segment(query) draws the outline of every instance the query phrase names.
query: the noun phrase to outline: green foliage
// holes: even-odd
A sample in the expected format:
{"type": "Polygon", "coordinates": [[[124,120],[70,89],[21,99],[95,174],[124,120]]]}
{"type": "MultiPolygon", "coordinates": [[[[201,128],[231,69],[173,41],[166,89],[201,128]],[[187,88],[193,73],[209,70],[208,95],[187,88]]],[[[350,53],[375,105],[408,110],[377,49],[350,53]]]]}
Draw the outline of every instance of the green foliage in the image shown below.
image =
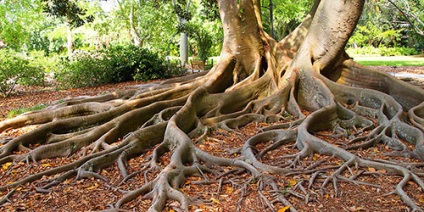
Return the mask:
{"type": "Polygon", "coordinates": [[[52,53],[60,53],[64,51],[66,45],[66,41],[67,31],[65,24],[59,24],[58,22],[58,24],[55,28],[47,30],[45,30],[45,35],[49,41],[48,46],[44,48],[48,48],[47,54],[52,53]]]}
{"type": "Polygon", "coordinates": [[[271,22],[271,18],[273,19],[274,35],[272,35],[277,41],[282,39],[296,28],[302,21],[313,5],[313,1],[309,0],[298,0],[294,2],[290,0],[262,0],[262,7],[264,7],[261,11],[265,31],[271,34],[271,29],[272,25],[271,22]],[[271,17],[270,10],[270,5],[271,1],[273,6],[273,17],[271,17]]]}
{"type": "Polygon", "coordinates": [[[364,66],[389,66],[396,67],[409,66],[407,67],[415,66],[419,67],[424,66],[424,61],[413,61],[395,60],[386,61],[372,60],[357,60],[358,63],[364,66]]]}
{"type": "Polygon", "coordinates": [[[213,0],[201,0],[201,6],[202,4],[201,12],[202,16],[211,21],[213,21],[219,19],[219,12],[218,8],[217,1],[213,0]]]}
{"type": "Polygon", "coordinates": [[[222,25],[218,17],[210,17],[215,15],[209,14],[205,10],[213,13],[215,12],[211,10],[217,10],[217,5],[216,1],[205,0],[207,1],[202,1],[200,6],[198,7],[196,15],[193,18],[187,25],[189,29],[187,32],[189,36],[190,40],[190,49],[200,60],[205,61],[209,57],[215,55],[219,55],[221,50],[223,38],[223,32],[222,25]]]}
{"type": "Polygon", "coordinates": [[[414,55],[419,53],[414,48],[402,47],[383,47],[375,48],[371,46],[364,46],[366,47],[356,48],[349,48],[345,51],[350,55],[356,55],[377,56],[395,56],[410,55],[414,55]]]}
{"type": "Polygon", "coordinates": [[[350,44],[362,47],[367,46],[379,47],[382,46],[395,46],[400,43],[403,29],[395,30],[388,27],[378,27],[370,22],[365,26],[358,26],[356,30],[354,35],[350,38],[349,43],[350,44]]]}
{"type": "Polygon", "coordinates": [[[111,70],[108,60],[102,55],[95,52],[89,52],[79,51],[74,54],[70,60],[66,58],[62,58],[60,71],[56,72],[55,75],[56,80],[57,80],[62,88],[78,87],[95,86],[105,84],[110,82],[110,78],[111,70]]]}
{"type": "Polygon", "coordinates": [[[44,74],[42,68],[33,63],[32,64],[32,60],[11,50],[7,49],[0,49],[0,58],[2,58],[0,61],[0,92],[2,96],[8,96],[14,89],[16,84],[25,85],[39,85],[43,84],[44,78],[44,74]]]}
{"type": "Polygon", "coordinates": [[[174,6],[174,10],[178,17],[179,17],[187,21],[191,20],[192,16],[192,15],[189,10],[188,12],[185,8],[184,10],[184,8],[187,3],[183,1],[180,3],[176,3],[172,6],[174,6]],[[181,5],[182,4],[184,5],[181,5]]]}
{"type": "Polygon", "coordinates": [[[358,24],[357,29],[349,42],[350,44],[358,46],[366,46],[370,45],[375,47],[379,47],[383,46],[388,47],[395,47],[400,46],[411,47],[419,50],[424,48],[424,36],[417,33],[421,27],[422,30],[424,15],[424,11],[422,7],[424,4],[424,0],[404,1],[371,0],[366,3],[360,20],[358,24]]]}
{"type": "Polygon", "coordinates": [[[86,22],[92,22],[94,19],[94,17],[90,15],[86,16],[86,9],[79,7],[76,2],[75,2],[71,0],[44,0],[42,1],[46,2],[45,7],[45,11],[55,16],[60,17],[65,17],[66,19],[72,26],[77,27],[81,26],[86,22]]]}
{"type": "Polygon", "coordinates": [[[129,0],[125,1],[118,1],[118,7],[107,15],[108,22],[103,24],[96,20],[95,23],[101,24],[101,31],[107,33],[112,39],[111,44],[117,45],[115,44],[123,45],[134,44],[159,52],[166,52],[168,48],[168,44],[176,32],[177,18],[172,15],[174,12],[174,8],[170,1],[145,1],[129,0]],[[131,33],[122,33],[125,30],[131,33]],[[138,43],[135,42],[139,39],[138,43]]]}
{"type": "Polygon", "coordinates": [[[30,51],[29,53],[31,60],[30,59],[30,64],[35,67],[39,67],[41,69],[45,76],[44,81],[44,86],[48,86],[52,84],[57,82],[53,80],[53,75],[56,73],[60,73],[62,70],[64,65],[63,64],[64,59],[60,57],[60,56],[56,54],[52,54],[48,56],[46,56],[44,51],[30,51]]]}
{"type": "Polygon", "coordinates": [[[45,15],[41,11],[42,6],[40,0],[22,0],[18,1],[12,0],[2,0],[0,3],[0,40],[4,40],[8,47],[18,51],[25,49],[25,44],[28,44],[30,41],[32,32],[38,31],[42,24],[45,20],[45,15]]]}
{"type": "Polygon", "coordinates": [[[214,45],[213,38],[206,26],[200,26],[199,24],[193,23],[188,23],[190,24],[185,24],[186,28],[185,32],[194,40],[195,44],[192,48],[199,59],[205,62],[210,55],[212,46],[214,45]]]}
{"type": "Polygon", "coordinates": [[[132,45],[128,45],[124,46],[120,45],[110,46],[109,48],[105,49],[104,54],[107,58],[109,62],[111,69],[113,70],[111,74],[111,82],[120,82],[132,80],[140,81],[146,81],[152,79],[157,79],[166,78],[171,76],[168,70],[164,59],[160,58],[158,54],[152,52],[146,49],[132,45]]]}
{"type": "Polygon", "coordinates": [[[198,52],[198,56],[200,60],[205,61],[206,61],[209,55],[210,51],[211,48],[213,44],[212,40],[212,36],[205,30],[201,29],[200,31],[196,33],[195,40],[196,40],[199,47],[198,52]]]}
{"type": "Polygon", "coordinates": [[[61,62],[62,68],[56,74],[56,78],[63,88],[75,87],[96,86],[108,83],[116,83],[134,80],[148,81],[146,80],[168,78],[181,72],[176,68],[171,68],[166,65],[166,61],[157,54],[143,48],[131,45],[113,45],[99,52],[93,51],[92,52],[78,51],[72,56],[71,60],[65,59],[61,62]]]}

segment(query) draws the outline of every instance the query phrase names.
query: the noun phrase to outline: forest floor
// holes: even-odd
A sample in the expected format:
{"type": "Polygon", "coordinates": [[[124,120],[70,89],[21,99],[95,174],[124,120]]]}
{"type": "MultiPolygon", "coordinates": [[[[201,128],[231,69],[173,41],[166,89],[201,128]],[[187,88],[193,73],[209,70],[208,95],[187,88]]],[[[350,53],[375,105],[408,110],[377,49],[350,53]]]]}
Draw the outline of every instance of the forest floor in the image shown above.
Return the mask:
{"type": "MultiPolygon", "coordinates": [[[[149,179],[153,177],[154,173],[144,176],[141,172],[125,183],[118,185],[122,179],[116,166],[103,170],[101,174],[110,181],[106,182],[96,179],[87,179],[77,180],[73,178],[51,188],[50,193],[38,193],[34,188],[42,182],[38,181],[17,189],[10,201],[0,206],[0,211],[86,211],[107,209],[109,204],[115,203],[123,194],[117,190],[132,190],[142,185],[145,177],[149,179]]],[[[325,188],[325,194],[320,194],[319,186],[311,188],[312,192],[309,203],[299,198],[291,197],[288,199],[298,211],[409,211],[398,195],[389,194],[394,188],[401,178],[381,170],[370,168],[362,170],[366,173],[362,180],[375,186],[361,185],[341,181],[338,185],[339,195],[335,196],[332,184],[325,188]]],[[[258,192],[257,183],[244,184],[249,177],[248,173],[230,173],[222,182],[218,181],[205,185],[200,185],[201,178],[192,177],[182,186],[181,191],[204,202],[191,207],[191,211],[234,211],[239,207],[243,211],[264,211],[268,202],[263,199],[271,199],[273,192],[286,192],[284,191],[267,191],[258,192]]],[[[63,90],[56,90],[50,87],[44,88],[19,88],[18,92],[4,99],[0,99],[0,121],[6,118],[9,111],[21,108],[29,108],[41,104],[48,105],[61,99],[85,95],[91,96],[131,87],[141,83],[133,82],[127,82],[118,84],[95,87],[63,90]]],[[[237,156],[228,151],[242,146],[245,140],[259,132],[261,128],[270,125],[265,123],[252,123],[233,132],[228,132],[220,130],[214,131],[204,143],[195,144],[200,148],[217,156],[228,157],[237,156]]],[[[67,163],[78,158],[78,153],[68,158],[44,159],[29,168],[22,162],[9,167],[0,167],[0,183],[12,182],[31,173],[35,173],[67,163]]],[[[275,176],[280,186],[288,190],[308,183],[302,180],[312,177],[307,174],[301,175],[275,176]]],[[[382,70],[400,75],[403,73],[424,74],[424,67],[378,67],[382,70]]],[[[390,159],[375,153],[388,151],[387,146],[379,145],[360,152],[361,157],[380,159],[390,159]]],[[[150,201],[139,198],[125,205],[123,209],[134,211],[144,211],[148,208],[150,201]]],[[[294,149],[286,148],[282,151],[275,151],[263,157],[262,161],[271,164],[278,163],[278,158],[286,154],[293,154],[294,149]]],[[[416,184],[412,183],[405,189],[414,198],[418,205],[424,208],[424,192],[417,192],[418,188],[416,184]]],[[[310,163],[314,161],[323,161],[326,166],[336,166],[343,162],[338,159],[317,155],[300,163],[310,163]]],[[[142,155],[129,161],[131,172],[136,172],[147,159],[142,155]]],[[[414,78],[403,79],[424,89],[424,79],[414,78]]],[[[179,203],[169,201],[165,211],[173,211],[179,203]]],[[[275,211],[285,211],[284,205],[274,204],[275,211]]],[[[21,130],[13,130],[5,133],[14,135],[24,132],[21,130]]],[[[398,159],[410,162],[419,162],[412,159],[398,159]]],[[[4,196],[6,192],[0,192],[0,199],[4,196]]],[[[211,179],[215,177],[204,174],[211,179]]],[[[329,169],[327,174],[334,170],[329,169]]],[[[160,158],[166,159],[166,155],[160,158]]]]}

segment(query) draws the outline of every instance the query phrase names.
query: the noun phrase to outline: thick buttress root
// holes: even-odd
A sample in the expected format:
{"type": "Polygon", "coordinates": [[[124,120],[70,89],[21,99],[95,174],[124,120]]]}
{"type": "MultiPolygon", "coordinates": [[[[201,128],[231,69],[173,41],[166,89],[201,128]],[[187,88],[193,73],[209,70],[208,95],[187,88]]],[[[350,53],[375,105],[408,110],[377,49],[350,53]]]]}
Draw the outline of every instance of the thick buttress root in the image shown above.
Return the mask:
{"type": "Polygon", "coordinates": [[[263,204],[262,209],[273,211],[288,205],[292,212],[297,209],[291,199],[301,199],[307,203],[316,200],[318,193],[331,193],[336,196],[341,193],[340,182],[376,187],[380,185],[364,180],[365,176],[377,174],[401,176],[390,193],[399,195],[405,204],[413,210],[422,211],[423,204],[406,187],[412,183],[420,193],[424,190],[423,176],[424,144],[424,91],[381,73],[364,68],[349,59],[339,48],[331,49],[332,41],[343,47],[353,28],[346,26],[336,33],[331,26],[334,17],[339,17],[343,23],[353,22],[360,14],[336,8],[346,6],[361,8],[362,1],[336,1],[317,1],[304,23],[279,44],[262,31],[257,1],[219,1],[223,21],[225,40],[220,60],[210,72],[141,86],[132,90],[118,92],[97,97],[70,99],[45,109],[0,122],[0,130],[5,136],[13,129],[31,126],[33,130],[19,136],[2,140],[0,148],[0,161],[2,165],[0,192],[4,195],[0,204],[7,204],[22,187],[30,184],[37,192],[46,193],[73,178],[99,180],[111,191],[120,191],[119,199],[105,204],[112,210],[124,209],[131,203],[149,200],[149,206],[142,210],[161,211],[165,208],[187,211],[199,208],[217,200],[187,195],[188,185],[201,185],[218,184],[218,195],[225,186],[228,192],[238,188],[240,199],[233,210],[241,210],[252,186],[263,204]],[[65,161],[62,165],[16,177],[13,173],[15,169],[31,166],[50,158],[58,158],[65,161]],[[322,34],[313,33],[322,18],[332,17],[326,26],[335,33],[322,34]],[[250,136],[239,132],[240,128],[253,123],[264,126],[250,136]],[[236,134],[242,145],[222,149],[230,142],[224,137],[230,133],[236,134]],[[315,13],[327,13],[326,4],[341,13],[337,16],[314,16],[315,13]],[[139,178],[138,186],[123,190],[120,186],[139,178]],[[110,168],[119,172],[119,181],[106,176],[110,168]],[[214,142],[218,144],[219,152],[205,147],[214,142]],[[142,166],[132,166],[133,160],[143,160],[142,166]],[[367,154],[368,150],[379,148],[378,154],[367,154]],[[358,74],[367,77],[368,81],[358,78],[358,74]],[[297,175],[296,182],[288,180],[297,175]],[[213,134],[222,134],[219,140],[213,134]]]}

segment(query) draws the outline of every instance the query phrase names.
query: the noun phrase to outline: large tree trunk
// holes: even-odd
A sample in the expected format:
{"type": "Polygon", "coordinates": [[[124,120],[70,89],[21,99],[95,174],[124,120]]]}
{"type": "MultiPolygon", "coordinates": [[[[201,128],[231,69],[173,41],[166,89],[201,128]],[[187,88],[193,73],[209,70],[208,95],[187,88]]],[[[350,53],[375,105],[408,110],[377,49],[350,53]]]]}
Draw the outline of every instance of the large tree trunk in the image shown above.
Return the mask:
{"type": "MultiPolygon", "coordinates": [[[[274,191],[282,189],[271,175],[292,174],[299,173],[310,189],[321,172],[319,161],[305,168],[300,161],[318,154],[344,160],[324,181],[322,188],[332,181],[334,189],[337,194],[337,179],[342,178],[352,182],[363,173],[353,174],[352,169],[370,168],[386,170],[404,177],[394,190],[411,209],[421,210],[412,197],[403,190],[408,181],[415,182],[422,191],[424,184],[419,176],[423,172],[399,161],[373,160],[362,157],[356,152],[383,143],[393,150],[389,155],[410,157],[420,160],[424,160],[424,91],[381,72],[370,70],[357,64],[344,52],[344,48],[355,27],[363,9],[364,0],[317,0],[308,15],[299,27],[281,41],[275,41],[262,28],[259,0],[219,0],[219,5],[224,34],[223,48],[217,65],[209,72],[166,81],[160,84],[151,84],[136,90],[118,92],[97,97],[72,99],[44,110],[20,116],[0,123],[0,131],[35,124],[40,125],[37,129],[5,143],[0,149],[0,164],[25,158],[37,161],[44,158],[63,157],[88,149],[91,153],[70,164],[28,176],[10,184],[2,184],[0,191],[5,191],[39,179],[45,175],[54,176],[42,189],[46,189],[72,176],[105,179],[98,173],[102,168],[117,165],[125,181],[132,176],[128,171],[128,160],[153,149],[145,174],[155,172],[154,178],[139,188],[125,194],[114,206],[118,208],[141,195],[152,200],[150,211],[161,211],[169,198],[180,202],[180,208],[186,211],[193,202],[187,195],[178,190],[190,176],[208,173],[221,177],[229,173],[224,168],[233,167],[249,173],[261,182],[261,189],[270,188],[274,191]],[[218,128],[230,131],[251,122],[268,122],[274,124],[246,141],[244,146],[238,150],[240,157],[225,158],[215,156],[200,149],[196,144],[206,139],[209,131],[218,128]],[[298,149],[297,153],[283,157],[292,159],[286,167],[263,163],[260,159],[272,150],[289,144],[298,149]],[[170,162],[160,167],[161,158],[169,152],[170,162]],[[30,148],[29,152],[20,155],[13,153],[17,148],[30,148]],[[343,145],[335,145],[328,141],[332,136],[339,138],[343,145]],[[254,151],[257,145],[268,145],[259,152],[254,151]],[[330,131],[337,135],[321,136],[323,131],[330,131]],[[315,173],[307,180],[304,173],[315,173]],[[33,143],[42,144],[34,147],[33,143]]],[[[273,198],[285,205],[290,205],[286,195],[277,192],[273,198]]],[[[303,189],[307,201],[308,191],[303,189]]],[[[205,177],[204,183],[212,183],[205,177]]]]}

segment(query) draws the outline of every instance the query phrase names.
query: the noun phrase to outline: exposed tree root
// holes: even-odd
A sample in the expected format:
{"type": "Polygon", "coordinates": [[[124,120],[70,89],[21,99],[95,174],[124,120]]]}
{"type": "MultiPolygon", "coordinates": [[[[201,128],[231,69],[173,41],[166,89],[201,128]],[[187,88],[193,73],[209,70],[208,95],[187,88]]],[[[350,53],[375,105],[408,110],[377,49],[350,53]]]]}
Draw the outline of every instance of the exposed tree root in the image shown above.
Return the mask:
{"type": "MultiPolygon", "coordinates": [[[[315,12],[325,13],[323,7],[332,1],[318,1],[300,27],[278,44],[262,30],[255,1],[244,1],[239,5],[243,10],[234,9],[236,1],[219,2],[224,18],[236,18],[234,22],[224,22],[225,42],[220,61],[210,72],[174,79],[158,84],[144,85],[132,90],[118,92],[97,97],[84,97],[66,100],[46,109],[26,114],[0,122],[0,132],[35,124],[36,129],[11,140],[3,141],[0,147],[0,164],[8,164],[7,169],[23,161],[31,164],[46,158],[75,157],[72,162],[37,173],[32,174],[10,183],[2,182],[0,192],[6,192],[0,203],[9,201],[16,188],[44,179],[35,190],[43,193],[71,178],[81,179],[86,178],[103,180],[108,188],[115,189],[138,174],[144,175],[144,183],[139,188],[123,192],[123,196],[111,206],[111,210],[118,210],[139,197],[152,200],[148,211],[162,211],[170,200],[180,203],[173,208],[183,211],[189,211],[192,205],[206,204],[208,202],[189,196],[181,191],[189,177],[199,176],[198,185],[204,184],[219,183],[218,194],[224,184],[238,185],[242,195],[236,207],[241,211],[243,202],[248,195],[248,184],[257,185],[256,192],[268,211],[277,211],[279,206],[289,206],[291,211],[297,211],[288,199],[297,198],[307,202],[312,201],[314,195],[313,188],[319,184],[323,194],[331,184],[336,196],[340,193],[339,184],[343,182],[373,187],[380,186],[365,181],[360,178],[369,175],[366,169],[382,170],[402,177],[392,193],[399,195],[407,206],[416,211],[422,211],[422,206],[404,190],[409,181],[415,183],[423,191],[424,187],[422,164],[362,157],[359,152],[378,145],[384,145],[393,152],[385,154],[394,158],[404,156],[424,161],[424,91],[397,80],[385,74],[366,69],[351,61],[338,47],[330,48],[331,37],[339,40],[336,46],[343,47],[352,30],[350,25],[336,38],[334,33],[322,35],[325,39],[319,40],[316,34],[306,32],[317,30],[316,25],[323,16],[312,19],[315,12]],[[218,156],[199,147],[199,144],[206,142],[212,131],[224,130],[233,132],[248,123],[270,123],[261,132],[250,137],[239,136],[246,142],[227,156],[218,156]],[[109,184],[110,180],[102,175],[102,170],[116,165],[122,178],[119,184],[109,184]],[[307,176],[288,189],[276,181],[275,175],[294,176],[307,176]],[[148,155],[148,161],[141,167],[131,167],[128,161],[141,155],[148,155]],[[236,174],[245,174],[251,178],[238,182],[227,178],[236,174]],[[251,34],[243,40],[235,39],[243,33],[251,34]],[[288,153],[278,158],[271,157],[276,152],[288,153]],[[316,155],[328,157],[317,161],[313,159],[316,155]],[[341,160],[338,165],[332,160],[341,160]]],[[[350,23],[360,15],[337,9],[343,1],[338,2],[335,7],[343,22],[350,23]]],[[[362,1],[347,2],[349,7],[361,7],[362,1]]]]}

